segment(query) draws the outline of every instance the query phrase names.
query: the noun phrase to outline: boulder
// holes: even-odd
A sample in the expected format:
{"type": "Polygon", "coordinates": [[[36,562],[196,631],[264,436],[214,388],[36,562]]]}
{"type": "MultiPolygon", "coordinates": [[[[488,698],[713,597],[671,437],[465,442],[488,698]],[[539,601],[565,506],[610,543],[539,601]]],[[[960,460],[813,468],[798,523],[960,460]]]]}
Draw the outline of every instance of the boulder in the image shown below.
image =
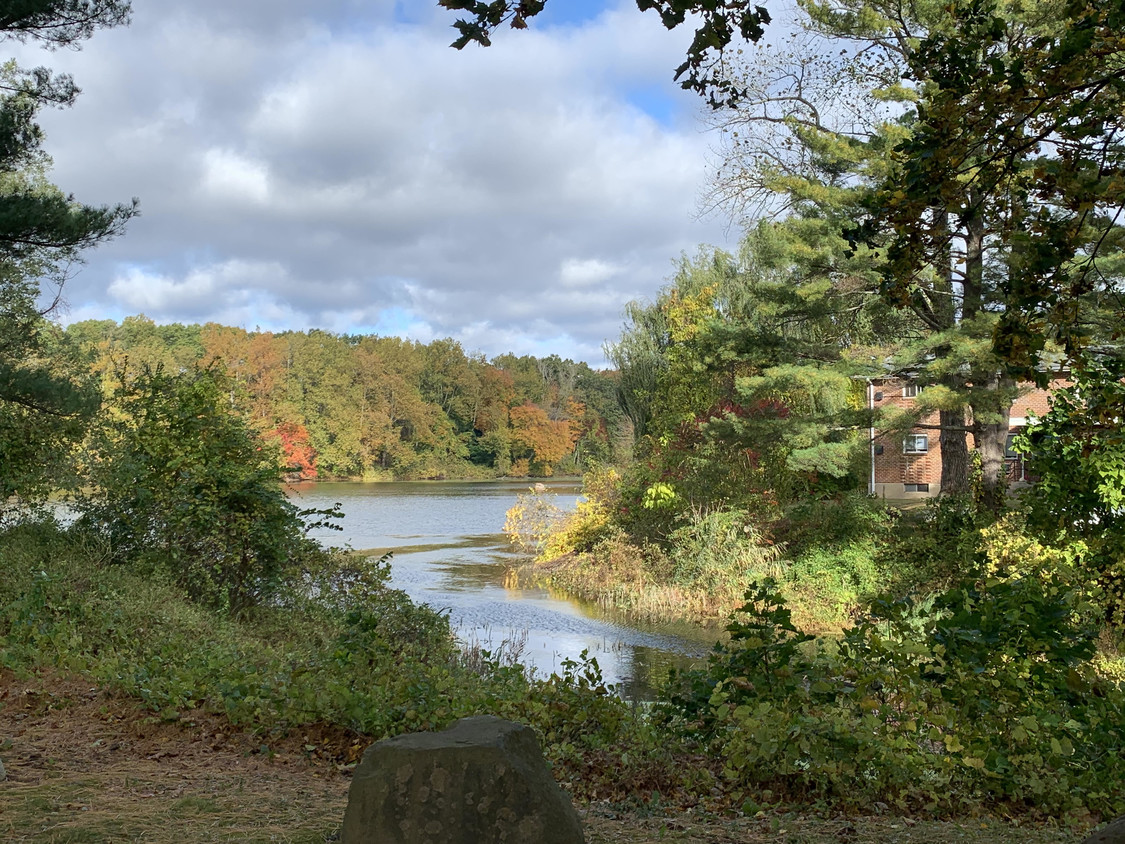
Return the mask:
{"type": "Polygon", "coordinates": [[[538,844],[583,844],[583,832],[572,802],[552,778],[533,731],[526,726],[490,716],[461,719],[444,732],[408,734],[378,742],[367,749],[353,775],[341,838],[343,844],[538,844]]]}
{"type": "Polygon", "coordinates": [[[1092,833],[1080,843],[1082,844],[1125,844],[1125,817],[1121,817],[1113,821],[1103,828],[1092,833]]]}

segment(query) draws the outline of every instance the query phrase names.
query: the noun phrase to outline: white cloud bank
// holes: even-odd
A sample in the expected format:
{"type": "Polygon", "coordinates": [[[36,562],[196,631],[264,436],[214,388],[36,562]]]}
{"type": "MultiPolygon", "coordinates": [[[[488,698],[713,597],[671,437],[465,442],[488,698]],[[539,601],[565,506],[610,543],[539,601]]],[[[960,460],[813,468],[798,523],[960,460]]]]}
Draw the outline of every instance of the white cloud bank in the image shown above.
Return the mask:
{"type": "Polygon", "coordinates": [[[694,120],[697,102],[670,82],[690,33],[668,32],[629,2],[580,27],[502,34],[489,49],[450,50],[452,16],[423,4],[412,23],[395,22],[393,2],[369,3],[358,17],[353,3],[198,3],[189,10],[138,0],[131,28],[98,34],[78,53],[34,54],[20,47],[21,59],[72,72],[85,91],[73,109],[43,116],[57,184],[87,202],[110,203],[140,197],[142,212],[124,237],[89,254],[89,265],[67,286],[72,319],[143,312],[159,321],[209,321],[274,329],[319,327],[336,331],[393,329],[418,339],[448,336],[490,356],[508,351],[558,354],[599,362],[603,340],[617,337],[624,302],[656,293],[679,253],[724,240],[722,221],[700,222],[695,216],[709,142],[694,120]],[[630,102],[630,90],[658,90],[679,110],[676,120],[661,122],[630,102]]]}

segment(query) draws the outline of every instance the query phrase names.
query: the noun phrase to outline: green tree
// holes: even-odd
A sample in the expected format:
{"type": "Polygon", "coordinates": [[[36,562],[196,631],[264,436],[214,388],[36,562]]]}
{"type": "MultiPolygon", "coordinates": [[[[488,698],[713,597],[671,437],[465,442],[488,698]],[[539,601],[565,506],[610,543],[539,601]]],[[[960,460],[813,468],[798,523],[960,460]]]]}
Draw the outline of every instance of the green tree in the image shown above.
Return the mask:
{"type": "Polygon", "coordinates": [[[315,544],[305,538],[303,522],[280,488],[281,469],[276,451],[267,448],[230,404],[231,379],[215,367],[169,375],[163,368],[118,373],[118,383],[93,436],[88,479],[94,492],[78,502],[82,526],[106,538],[113,561],[170,577],[198,601],[239,612],[269,597],[279,585],[318,558],[315,544]]]}
{"type": "Polygon", "coordinates": [[[481,386],[471,363],[460,344],[451,338],[434,341],[421,349],[424,362],[421,384],[421,394],[425,400],[440,407],[459,432],[467,432],[473,430],[476,413],[481,399],[481,386]]]}
{"type": "Polygon", "coordinates": [[[41,498],[53,490],[68,487],[73,480],[69,459],[83,436],[98,399],[96,387],[86,375],[82,363],[58,327],[43,319],[35,304],[36,285],[31,280],[23,279],[0,284],[0,512],[14,495],[23,503],[41,498]]]}
{"type": "Polygon", "coordinates": [[[872,195],[862,237],[889,235],[884,289],[888,296],[907,300],[920,273],[959,238],[965,241],[968,261],[974,249],[995,251],[1005,268],[994,288],[1001,313],[992,334],[992,346],[1010,373],[1045,383],[1040,356],[1053,341],[1071,358],[1092,339],[1082,304],[1092,297],[1112,297],[1119,321],[1122,314],[1113,277],[1107,279],[1097,257],[1121,246],[1120,216],[1125,209],[1125,110],[1125,8],[1116,0],[1070,0],[1011,7],[988,0],[960,0],[941,7],[906,58],[904,75],[920,92],[912,134],[894,148],[899,174],[872,195]]]}
{"type": "Polygon", "coordinates": [[[365,468],[365,454],[359,417],[362,406],[362,390],[352,346],[343,338],[328,332],[313,330],[307,333],[286,334],[292,362],[289,372],[289,381],[294,394],[293,400],[309,433],[311,444],[318,454],[320,467],[328,473],[346,477],[362,475],[365,468]]]}
{"type": "Polygon", "coordinates": [[[749,234],[740,256],[708,251],[684,263],[673,282],[650,307],[645,324],[667,326],[658,373],[651,386],[649,439],[640,452],[653,464],[651,482],[676,493],[662,507],[677,501],[677,509],[740,506],[763,496],[785,506],[797,497],[832,492],[858,483],[869,417],[862,406],[859,382],[851,376],[869,366],[865,351],[901,334],[902,325],[877,297],[866,295],[862,285],[834,284],[817,259],[810,261],[805,219],[760,226],[749,234]]]}
{"type": "Polygon", "coordinates": [[[622,412],[631,423],[634,443],[648,436],[655,411],[658,387],[662,375],[667,366],[666,351],[669,342],[661,309],[634,302],[626,305],[626,321],[619,341],[605,345],[605,354],[618,372],[617,397],[622,412]]]}
{"type": "MultiPolygon", "coordinates": [[[[79,92],[70,77],[53,75],[45,67],[27,71],[8,61],[0,69],[0,336],[0,496],[27,496],[41,492],[59,479],[51,470],[81,433],[91,397],[78,384],[74,370],[49,355],[53,333],[41,319],[59,303],[63,282],[82,251],[120,233],[126,221],[135,213],[135,204],[98,208],[77,203],[46,180],[49,160],[41,149],[43,134],[35,119],[42,106],[70,106],[79,92]],[[54,290],[44,303],[40,298],[48,286],[54,290]]],[[[101,28],[126,22],[130,4],[109,0],[30,0],[8,5],[0,14],[0,38],[39,41],[49,47],[72,45],[101,28]]]]}
{"type": "MultiPolygon", "coordinates": [[[[868,295],[898,306],[913,316],[913,330],[879,356],[895,372],[932,387],[919,398],[915,419],[936,410],[941,438],[943,491],[964,491],[968,485],[966,434],[971,434],[982,465],[984,501],[992,511],[1003,506],[1005,481],[1004,451],[1010,404],[1020,390],[1016,378],[1028,376],[996,343],[1017,304],[1009,293],[1024,282],[1027,244],[1009,233],[1029,198],[1016,180],[994,184],[986,201],[968,160],[961,175],[922,201],[912,193],[920,177],[912,173],[917,161],[938,155],[930,147],[904,159],[903,150],[915,148],[920,116],[927,114],[928,98],[941,91],[943,68],[926,45],[934,38],[949,38],[952,11],[945,4],[919,3],[908,7],[880,0],[809,0],[803,4],[805,26],[815,34],[778,49],[759,48],[742,66],[738,79],[745,96],[737,107],[716,117],[729,140],[727,160],[713,199],[739,210],[749,207],[796,214],[821,230],[808,229],[808,249],[835,240],[835,254],[824,267],[827,276],[849,284],[862,283],[868,295]],[[902,243],[904,216],[889,226],[882,213],[909,198],[918,221],[925,221],[929,248],[910,251],[914,265],[906,266],[902,243]],[[863,257],[876,272],[841,274],[844,237],[852,244],[852,258],[863,257]],[[867,219],[859,238],[851,221],[867,219]],[[825,38],[844,49],[824,49],[825,38]]],[[[1008,47],[1016,54],[1045,24],[1045,4],[1007,11],[1008,47]]],[[[961,137],[951,122],[943,128],[949,138],[961,137]]],[[[1036,381],[1047,377],[1037,368],[1036,381]]]]}

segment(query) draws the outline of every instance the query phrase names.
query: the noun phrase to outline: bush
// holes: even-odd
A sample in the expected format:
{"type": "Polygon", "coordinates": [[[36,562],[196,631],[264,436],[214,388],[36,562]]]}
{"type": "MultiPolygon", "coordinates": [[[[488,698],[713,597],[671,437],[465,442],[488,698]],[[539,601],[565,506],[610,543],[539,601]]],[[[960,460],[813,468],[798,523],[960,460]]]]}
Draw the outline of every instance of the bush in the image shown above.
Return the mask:
{"type": "Polygon", "coordinates": [[[528,492],[518,494],[515,505],[506,512],[504,531],[511,543],[524,552],[540,558],[544,549],[567,518],[567,513],[555,503],[556,496],[540,483],[529,488],[528,492]]]}
{"type": "Polygon", "coordinates": [[[552,525],[539,553],[541,559],[550,560],[569,553],[587,551],[614,532],[613,518],[620,501],[620,476],[614,468],[596,468],[586,473],[583,478],[582,495],[573,512],[565,515],[552,525]]]}
{"type": "Polygon", "coordinates": [[[829,499],[806,499],[789,508],[775,530],[783,537],[790,556],[797,558],[812,550],[830,548],[843,548],[862,544],[875,545],[885,542],[893,533],[897,512],[887,508],[883,502],[860,493],[845,493],[829,499]]]}
{"type": "Polygon", "coordinates": [[[224,714],[233,723],[260,730],[266,736],[317,723],[326,735],[344,735],[343,752],[364,736],[374,739],[409,731],[442,729],[457,718],[484,713],[525,721],[541,732],[547,757],[581,780],[575,787],[620,798],[630,787],[633,772],[651,779],[654,764],[664,772],[662,782],[679,781],[683,771],[660,761],[669,754],[650,727],[603,682],[596,661],[585,658],[564,665],[563,675],[532,683],[521,670],[491,662],[470,670],[457,650],[446,617],[387,587],[387,562],[348,560],[332,575],[310,578],[301,589],[282,588],[275,600],[236,617],[190,601],[176,584],[140,575],[126,566],[105,565],[97,549],[82,545],[80,538],[50,522],[27,523],[0,531],[0,665],[18,671],[49,667],[79,672],[104,688],[137,698],[155,713],[172,720],[197,707],[224,714]]]}
{"type": "Polygon", "coordinates": [[[1072,373],[1075,384],[1052,393],[1050,411],[1016,439],[1015,447],[1027,457],[1027,470],[1037,481],[1021,495],[1028,508],[1028,525],[1044,544],[1057,548],[1077,560],[1087,580],[1097,583],[1104,619],[1119,631],[1125,630],[1125,435],[1121,423],[1121,410],[1125,402],[1125,363],[1111,357],[1101,356],[1077,362],[1072,373]]]}
{"type": "Polygon", "coordinates": [[[88,473],[93,492],[78,502],[81,530],[106,541],[111,558],[143,572],[166,575],[202,603],[239,612],[274,595],[282,582],[311,566],[324,565],[325,559],[317,545],[305,537],[305,525],[281,489],[278,455],[266,448],[231,407],[228,398],[232,385],[226,376],[211,368],[172,376],[159,369],[146,369],[130,378],[123,374],[94,437],[88,473]]]}
{"type": "Polygon", "coordinates": [[[1118,787],[1125,773],[1125,689],[1097,676],[1091,664],[1095,632],[1082,623],[1081,597],[1065,583],[1053,578],[1015,577],[963,581],[926,605],[907,601],[881,605],[879,614],[849,630],[836,645],[819,644],[793,625],[788,610],[770,582],[757,586],[705,670],[674,675],[658,711],[662,722],[709,746],[724,761],[725,775],[735,792],[767,787],[792,798],[813,797],[836,805],[869,808],[877,802],[953,814],[977,805],[1013,804],[1053,812],[1085,810],[1114,815],[1125,811],[1125,797],[1118,787]]]}
{"type": "Polygon", "coordinates": [[[806,628],[819,631],[839,630],[847,626],[861,609],[886,588],[886,580],[881,563],[881,549],[869,542],[853,541],[849,544],[810,548],[788,565],[785,588],[806,628]]]}
{"type": "Polygon", "coordinates": [[[685,523],[669,533],[667,557],[670,567],[666,577],[669,582],[690,589],[709,593],[741,595],[751,580],[781,575],[781,548],[764,542],[749,513],[738,510],[720,510],[705,513],[693,512],[685,523]]]}
{"type": "Polygon", "coordinates": [[[925,584],[940,589],[974,569],[978,559],[980,543],[980,529],[992,523],[996,516],[980,510],[970,495],[949,495],[929,500],[921,510],[901,513],[886,551],[887,570],[890,587],[902,593],[925,584]]]}

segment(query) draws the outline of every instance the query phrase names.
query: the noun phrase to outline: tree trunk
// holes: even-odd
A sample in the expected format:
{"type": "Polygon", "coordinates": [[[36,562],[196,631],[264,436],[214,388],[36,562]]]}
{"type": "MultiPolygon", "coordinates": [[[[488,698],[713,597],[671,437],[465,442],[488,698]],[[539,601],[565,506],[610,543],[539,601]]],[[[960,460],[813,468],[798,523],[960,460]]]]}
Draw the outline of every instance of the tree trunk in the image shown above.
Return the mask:
{"type": "Polygon", "coordinates": [[[965,427],[965,413],[963,409],[956,410],[943,410],[939,411],[941,470],[941,495],[963,494],[969,491],[969,454],[965,427]]]}
{"type": "MultiPolygon", "coordinates": [[[[941,495],[963,494],[969,492],[969,455],[965,424],[965,408],[939,411],[941,469],[941,495]]],[[[934,315],[947,330],[956,326],[959,317],[955,300],[954,263],[947,211],[944,207],[933,208],[936,236],[942,247],[936,267],[941,273],[943,283],[935,302],[934,315]]],[[[964,389],[964,379],[946,375],[942,380],[943,385],[957,392],[964,389]]],[[[946,346],[936,350],[939,355],[949,355],[950,349],[946,346]]],[[[980,252],[979,247],[976,251],[979,260],[980,252]]]]}
{"type": "Polygon", "coordinates": [[[974,404],[972,410],[974,420],[972,427],[975,447],[980,456],[982,471],[981,505],[990,512],[999,513],[1006,504],[1007,474],[1004,456],[1009,428],[1011,400],[1015,384],[1014,379],[995,373],[986,379],[987,391],[982,393],[974,404]]]}

